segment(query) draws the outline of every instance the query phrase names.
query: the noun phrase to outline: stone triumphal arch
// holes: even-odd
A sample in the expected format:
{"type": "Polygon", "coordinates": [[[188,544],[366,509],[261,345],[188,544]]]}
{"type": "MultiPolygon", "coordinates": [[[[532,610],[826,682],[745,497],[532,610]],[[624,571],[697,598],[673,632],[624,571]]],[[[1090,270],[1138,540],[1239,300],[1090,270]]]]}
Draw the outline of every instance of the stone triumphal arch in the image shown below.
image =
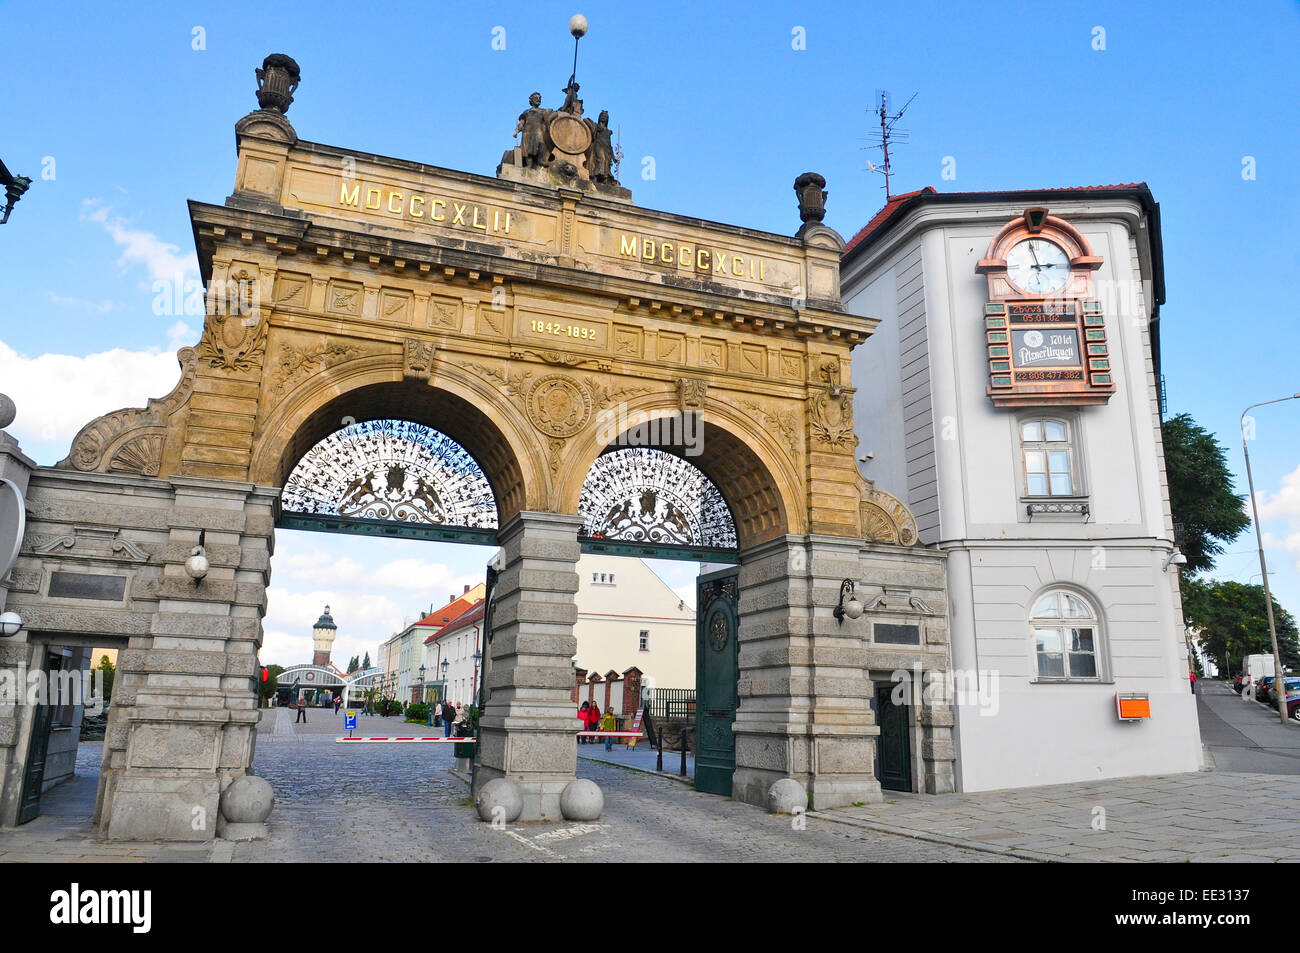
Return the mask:
{"type": "MultiPolygon", "coordinates": [[[[57,467],[33,469],[28,489],[28,530],[7,587],[7,606],[22,613],[26,629],[4,660],[16,663],[19,646],[58,636],[115,637],[123,644],[97,805],[98,828],[108,837],[197,839],[220,834],[219,794],[253,762],[257,660],[275,526],[287,524],[280,494],[296,465],[319,441],[357,421],[400,419],[435,428],[467,450],[488,480],[497,510],[495,524],[475,531],[501,547],[477,780],[508,776],[525,792],[525,819],[552,818],[577,762],[570,695],[583,484],[595,461],[642,425],[690,419],[697,440],[664,425],[657,446],[688,457],[719,488],[734,519],[739,580],[739,707],[735,715],[734,797],[761,804],[774,780],[791,776],[805,783],[815,808],[878,799],[868,667],[888,667],[891,656],[867,640],[872,616],[923,623],[925,652],[941,667],[948,656],[942,556],[917,546],[915,523],[902,503],[864,481],[855,465],[849,357],[875,324],[840,307],[840,236],[823,224],[824,180],[806,173],[795,183],[802,224],[792,237],[636,207],[602,152],[609,140],[572,96],[558,111],[531,104],[520,118],[521,144],[506,152],[495,178],[303,141],[285,116],[299,77],[294,61],[274,55],[259,70],[259,109],[238,121],[235,190],[221,205],[192,201],[189,206],[208,304],[201,340],[179,352],[181,378],[170,395],[89,422],[57,467]],[[836,618],[842,580],[857,581],[866,620],[836,618]],[[211,568],[196,582],[184,562],[201,543],[211,568]],[[87,577],[71,590],[52,577],[87,577]],[[219,823],[195,826],[196,808],[219,823]]],[[[939,707],[920,711],[925,789],[951,790],[950,715],[939,707]]],[[[0,725],[4,767],[0,823],[13,823],[30,725],[21,710],[0,725]]]]}

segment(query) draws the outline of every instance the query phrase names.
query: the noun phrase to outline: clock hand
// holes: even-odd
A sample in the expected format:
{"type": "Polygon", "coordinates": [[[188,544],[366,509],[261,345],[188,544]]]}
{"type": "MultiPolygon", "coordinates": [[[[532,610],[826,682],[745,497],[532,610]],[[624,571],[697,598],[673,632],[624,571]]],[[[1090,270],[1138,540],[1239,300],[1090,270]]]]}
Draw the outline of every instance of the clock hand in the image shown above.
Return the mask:
{"type": "Polygon", "coordinates": [[[1035,263],[1035,267],[1042,267],[1037,256],[1033,241],[1032,240],[1028,243],[1028,247],[1033,257],[1035,263]]]}

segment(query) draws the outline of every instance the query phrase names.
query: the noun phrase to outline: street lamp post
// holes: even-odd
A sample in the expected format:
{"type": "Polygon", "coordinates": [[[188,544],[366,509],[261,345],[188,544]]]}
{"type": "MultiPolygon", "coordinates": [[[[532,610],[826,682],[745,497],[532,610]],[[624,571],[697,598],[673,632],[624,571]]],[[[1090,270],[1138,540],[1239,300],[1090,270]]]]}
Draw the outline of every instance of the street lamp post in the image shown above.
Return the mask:
{"type": "Polygon", "coordinates": [[[477,681],[479,664],[482,658],[482,651],[476,650],[472,657],[474,661],[473,680],[471,695],[471,704],[476,704],[477,694],[477,681]]]}
{"type": "Polygon", "coordinates": [[[1250,495],[1253,520],[1255,527],[1272,649],[1275,662],[1275,678],[1280,689],[1277,693],[1280,718],[1283,725],[1287,725],[1287,705],[1285,681],[1285,672],[1282,665],[1278,644],[1265,556],[1262,543],[1262,531],[1258,515],[1246,434],[1245,421],[1246,414],[1253,408],[1300,398],[1300,392],[1286,397],[1250,405],[1243,412],[1240,420],[1245,461],[1250,495]]]}

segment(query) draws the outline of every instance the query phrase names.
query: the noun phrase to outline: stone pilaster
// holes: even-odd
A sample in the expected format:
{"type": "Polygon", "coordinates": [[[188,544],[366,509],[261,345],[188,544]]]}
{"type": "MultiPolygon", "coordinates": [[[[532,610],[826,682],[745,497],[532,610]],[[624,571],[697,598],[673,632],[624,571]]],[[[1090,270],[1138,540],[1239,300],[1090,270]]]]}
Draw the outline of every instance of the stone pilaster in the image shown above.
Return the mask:
{"type": "MultiPolygon", "coordinates": [[[[21,792],[26,748],[30,733],[30,706],[0,703],[0,826],[12,825],[16,820],[21,792]]],[[[16,440],[0,429],[0,477],[12,481],[25,498],[28,492],[29,482],[35,463],[21,451],[16,440]]],[[[0,671],[8,671],[7,679],[21,691],[21,675],[34,657],[24,630],[14,637],[0,639],[0,671]]],[[[0,573],[0,613],[12,608],[9,598],[10,584],[15,579],[10,573],[0,573]]],[[[7,559],[9,553],[2,553],[0,559],[7,559]]]]}
{"type": "Polygon", "coordinates": [[[873,771],[874,745],[878,731],[868,701],[871,690],[861,629],[848,619],[841,627],[833,617],[842,578],[858,579],[860,542],[814,535],[806,538],[785,537],[742,553],[740,583],[740,705],[736,721],[736,766],[732,797],[762,806],[771,783],[786,776],[805,784],[815,809],[880,799],[880,788],[873,771]]]}
{"type": "Polygon", "coordinates": [[[505,561],[494,590],[493,627],[489,664],[485,672],[485,706],[480,721],[480,759],[475,776],[476,786],[503,775],[516,783],[524,793],[523,821],[560,819],[559,796],[565,785],[576,778],[576,725],[572,697],[576,607],[579,516],[520,511],[498,533],[505,561]]]}
{"type": "Polygon", "coordinates": [[[221,481],[173,477],[174,498],[167,514],[168,538],[155,594],[159,602],[147,637],[136,639],[119,656],[119,680],[106,741],[108,752],[101,777],[101,805],[97,820],[101,834],[112,839],[208,840],[215,835],[220,793],[230,782],[248,772],[254,752],[255,728],[260,714],[256,706],[257,658],[269,571],[274,491],[221,481]],[[211,568],[204,579],[195,583],[184,571],[184,559],[196,543],[202,530],[211,568]]]}

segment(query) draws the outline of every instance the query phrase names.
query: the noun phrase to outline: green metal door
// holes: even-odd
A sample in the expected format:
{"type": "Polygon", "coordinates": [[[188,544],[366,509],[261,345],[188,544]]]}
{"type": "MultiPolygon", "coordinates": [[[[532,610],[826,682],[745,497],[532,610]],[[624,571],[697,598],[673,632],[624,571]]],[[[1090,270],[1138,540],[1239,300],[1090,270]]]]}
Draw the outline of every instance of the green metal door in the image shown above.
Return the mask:
{"type": "MultiPolygon", "coordinates": [[[[17,820],[18,824],[26,823],[39,815],[44,771],[48,747],[49,732],[54,710],[51,705],[34,705],[33,722],[17,820]]],[[[60,655],[51,655],[47,662],[46,671],[57,670],[63,661],[60,655]]]]}
{"type": "Polygon", "coordinates": [[[894,685],[876,687],[876,714],[880,732],[878,740],[878,778],[883,789],[908,792],[912,790],[909,705],[893,703],[894,685]]]}
{"type": "Polygon", "coordinates": [[[738,706],[738,622],[737,599],[738,569],[727,569],[701,576],[697,581],[696,749],[694,782],[697,790],[730,796],[735,763],[733,724],[738,706]]]}

